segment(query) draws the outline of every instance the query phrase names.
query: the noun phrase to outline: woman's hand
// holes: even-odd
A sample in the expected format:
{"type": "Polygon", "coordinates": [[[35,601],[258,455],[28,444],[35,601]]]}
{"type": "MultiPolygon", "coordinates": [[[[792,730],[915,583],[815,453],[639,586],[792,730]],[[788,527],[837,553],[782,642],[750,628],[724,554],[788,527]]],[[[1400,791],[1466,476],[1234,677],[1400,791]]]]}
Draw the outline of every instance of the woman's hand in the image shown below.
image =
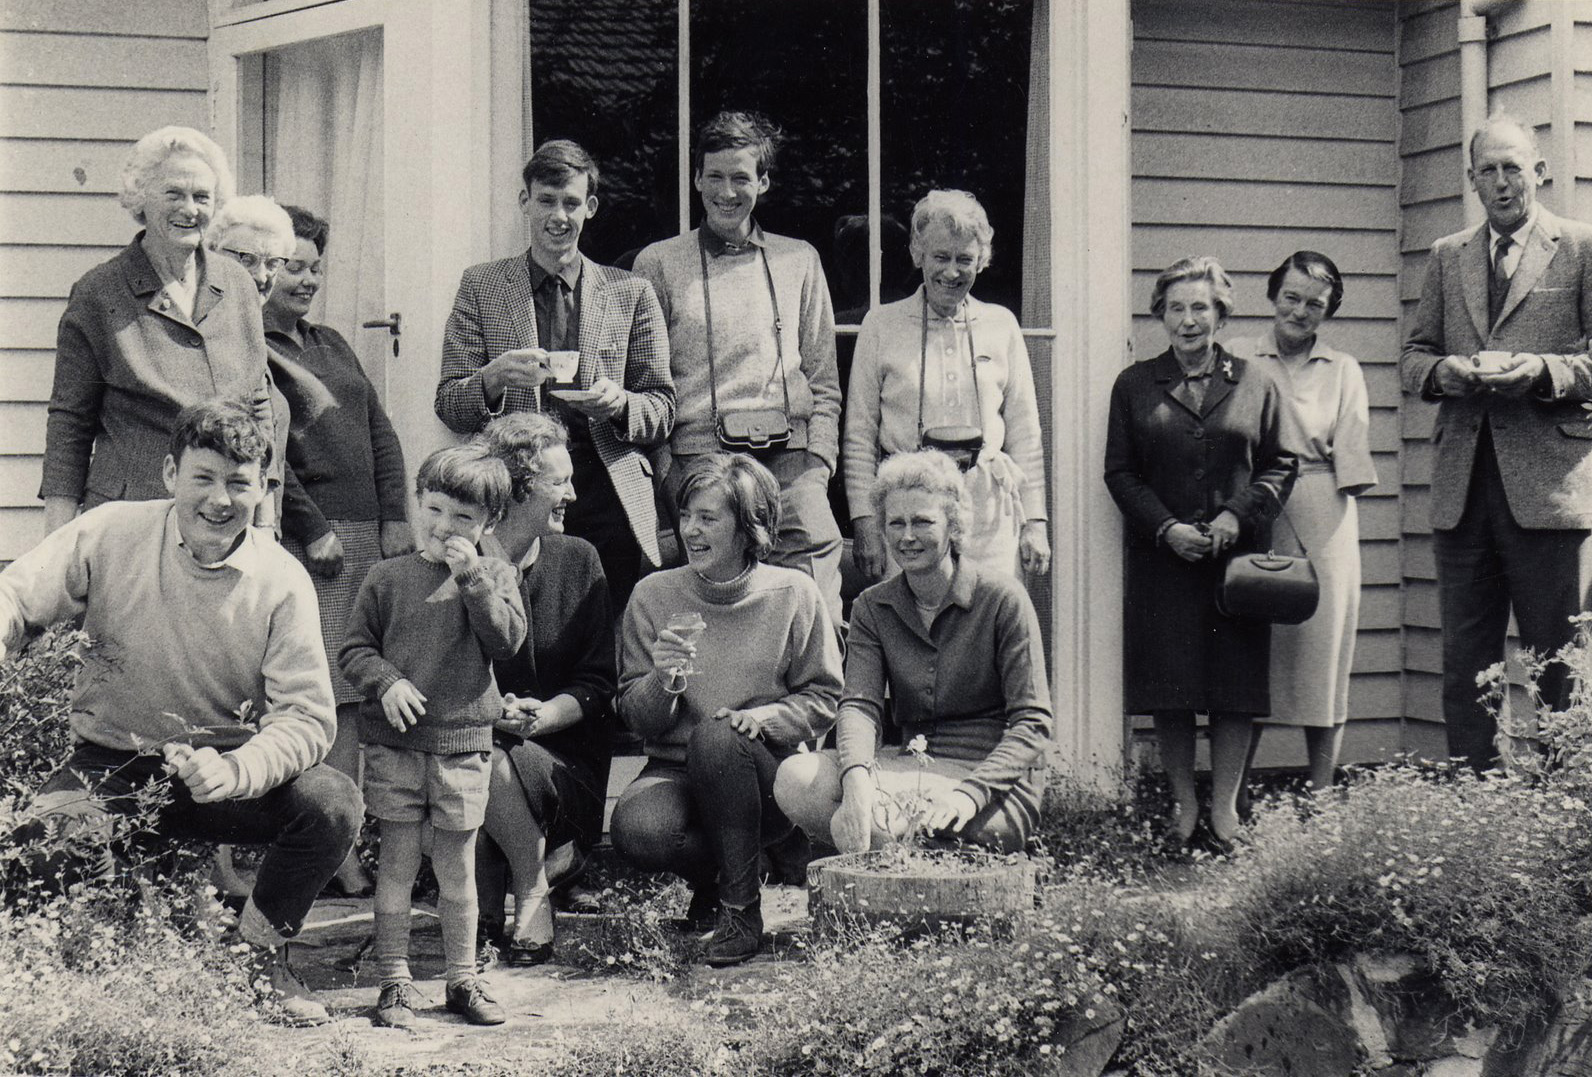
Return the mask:
{"type": "Polygon", "coordinates": [[[713,714],[715,719],[729,721],[732,728],[751,739],[755,739],[761,736],[765,720],[752,710],[736,710],[728,708],[721,708],[713,714]]]}
{"type": "Polygon", "coordinates": [[[1231,511],[1223,510],[1212,522],[1209,527],[1212,545],[1211,556],[1218,557],[1234,548],[1238,539],[1241,525],[1237,517],[1231,511]]]}
{"type": "Polygon", "coordinates": [[[335,531],[328,531],[325,535],[311,543],[305,548],[306,558],[310,569],[319,575],[329,578],[335,578],[342,569],[345,554],[344,547],[335,531]]]}
{"type": "Polygon", "coordinates": [[[1042,575],[1049,569],[1051,551],[1048,539],[1048,526],[1045,520],[1029,520],[1022,525],[1019,541],[1019,550],[1020,560],[1023,570],[1030,575],[1042,575]]]}
{"type": "Polygon", "coordinates": [[[877,580],[883,577],[886,569],[886,551],[883,537],[877,517],[872,516],[858,518],[854,522],[854,533],[853,560],[857,567],[868,580],[877,580]]]}
{"type": "Polygon", "coordinates": [[[651,651],[654,669],[666,677],[671,677],[693,660],[696,654],[696,646],[666,627],[659,630],[651,651]]]}
{"type": "Polygon", "coordinates": [[[503,712],[494,727],[501,731],[524,737],[530,736],[536,721],[537,713],[543,702],[533,697],[518,697],[511,693],[506,693],[503,698],[503,712]]]}
{"type": "Polygon", "coordinates": [[[1183,523],[1174,523],[1164,534],[1163,541],[1177,556],[1189,562],[1193,562],[1201,560],[1210,554],[1213,544],[1212,537],[1194,525],[1183,523]]]}
{"type": "Polygon", "coordinates": [[[393,558],[407,554],[415,550],[412,531],[407,521],[389,521],[380,522],[380,549],[383,558],[393,558]]]}
{"type": "Polygon", "coordinates": [[[874,812],[876,801],[876,789],[873,778],[866,768],[858,767],[848,771],[843,783],[843,800],[830,821],[831,837],[839,852],[866,852],[871,846],[874,812]]]}
{"type": "Polygon", "coordinates": [[[929,811],[927,819],[927,828],[931,831],[943,831],[960,832],[978,812],[978,805],[969,794],[959,789],[953,791],[942,801],[934,804],[929,811]]]}

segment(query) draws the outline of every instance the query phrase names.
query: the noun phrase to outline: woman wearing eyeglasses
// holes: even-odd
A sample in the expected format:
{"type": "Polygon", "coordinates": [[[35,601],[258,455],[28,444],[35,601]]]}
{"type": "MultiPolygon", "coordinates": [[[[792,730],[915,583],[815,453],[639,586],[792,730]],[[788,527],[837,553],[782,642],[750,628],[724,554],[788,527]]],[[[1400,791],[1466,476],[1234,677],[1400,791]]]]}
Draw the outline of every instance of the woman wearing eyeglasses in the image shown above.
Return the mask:
{"type": "MultiPolygon", "coordinates": [[[[330,659],[341,649],[351,606],[370,567],[382,558],[397,556],[414,548],[407,517],[404,461],[398,438],[352,348],[336,330],[306,320],[321,283],[328,223],[300,207],[285,206],[296,241],[291,256],[278,268],[265,304],[264,319],[273,381],[287,399],[291,418],[286,460],[297,481],[287,487],[283,513],[283,545],[308,567],[319,599],[323,641],[330,659]]],[[[356,716],[360,696],[331,661],[332,681],[338,708],[338,733],[327,762],[359,781],[359,748],[356,716]]],[[[329,887],[349,895],[367,892],[371,884],[351,856],[329,887]]]]}
{"type": "Polygon", "coordinates": [[[73,288],[59,326],[41,489],[49,531],[61,527],[83,509],[109,501],[160,499],[169,496],[161,473],[171,432],[183,407],[221,395],[248,401],[262,417],[269,415],[265,345],[257,287],[235,261],[207,253],[204,241],[213,217],[233,193],[234,181],[223,152],[210,138],[188,127],[164,127],[135,143],[122,171],[120,202],[142,229],[125,249],[84,275],[73,288]]]}

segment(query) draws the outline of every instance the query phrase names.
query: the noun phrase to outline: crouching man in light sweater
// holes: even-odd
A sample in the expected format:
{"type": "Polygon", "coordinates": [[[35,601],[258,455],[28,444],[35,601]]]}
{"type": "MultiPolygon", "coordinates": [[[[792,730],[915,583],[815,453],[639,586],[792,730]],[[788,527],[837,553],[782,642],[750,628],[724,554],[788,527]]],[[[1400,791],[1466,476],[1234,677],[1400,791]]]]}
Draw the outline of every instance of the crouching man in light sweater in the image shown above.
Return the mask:
{"type": "Polygon", "coordinates": [[[267,536],[247,526],[264,492],[271,443],[242,402],[212,401],[190,406],[178,418],[163,476],[172,501],[111,502],[77,517],[0,573],[0,663],[32,632],[78,614],[94,644],[75,680],[70,719],[77,746],[63,768],[47,781],[33,804],[37,816],[78,828],[138,808],[138,790],[170,777],[169,799],[159,810],[157,831],[168,837],[269,846],[238,925],[292,1024],[320,1024],[329,1015],[287,965],[286,942],[299,931],[317,894],[336,871],[357,837],[364,809],[359,790],[347,777],[321,763],[334,736],[335,712],[313,586],[303,567],[267,536]]]}

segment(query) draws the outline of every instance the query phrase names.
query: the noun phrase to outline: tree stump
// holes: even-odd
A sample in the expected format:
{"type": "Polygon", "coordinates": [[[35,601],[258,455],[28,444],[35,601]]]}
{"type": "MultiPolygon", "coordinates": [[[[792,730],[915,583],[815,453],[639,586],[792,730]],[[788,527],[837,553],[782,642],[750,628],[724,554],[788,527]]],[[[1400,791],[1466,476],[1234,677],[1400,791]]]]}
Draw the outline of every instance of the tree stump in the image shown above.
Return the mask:
{"type": "Polygon", "coordinates": [[[948,926],[967,926],[987,920],[999,930],[1010,930],[1033,913],[1036,881],[1035,864],[1023,857],[1008,857],[979,852],[929,852],[897,849],[844,854],[814,861],[809,868],[809,907],[816,931],[823,935],[847,924],[873,925],[888,922],[907,931],[936,931],[948,926]]]}

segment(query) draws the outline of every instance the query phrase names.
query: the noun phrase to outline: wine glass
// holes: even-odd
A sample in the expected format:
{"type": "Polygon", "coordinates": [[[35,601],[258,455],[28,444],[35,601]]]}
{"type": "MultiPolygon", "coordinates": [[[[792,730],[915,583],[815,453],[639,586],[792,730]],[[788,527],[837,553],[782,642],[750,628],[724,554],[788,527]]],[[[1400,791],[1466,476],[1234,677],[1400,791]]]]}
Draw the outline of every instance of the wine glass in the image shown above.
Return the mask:
{"type": "MultiPolygon", "coordinates": [[[[667,628],[679,636],[689,645],[695,645],[707,625],[700,612],[691,611],[672,615],[667,624],[667,628]]],[[[698,672],[692,661],[689,659],[675,671],[682,676],[688,676],[698,672]]]]}

